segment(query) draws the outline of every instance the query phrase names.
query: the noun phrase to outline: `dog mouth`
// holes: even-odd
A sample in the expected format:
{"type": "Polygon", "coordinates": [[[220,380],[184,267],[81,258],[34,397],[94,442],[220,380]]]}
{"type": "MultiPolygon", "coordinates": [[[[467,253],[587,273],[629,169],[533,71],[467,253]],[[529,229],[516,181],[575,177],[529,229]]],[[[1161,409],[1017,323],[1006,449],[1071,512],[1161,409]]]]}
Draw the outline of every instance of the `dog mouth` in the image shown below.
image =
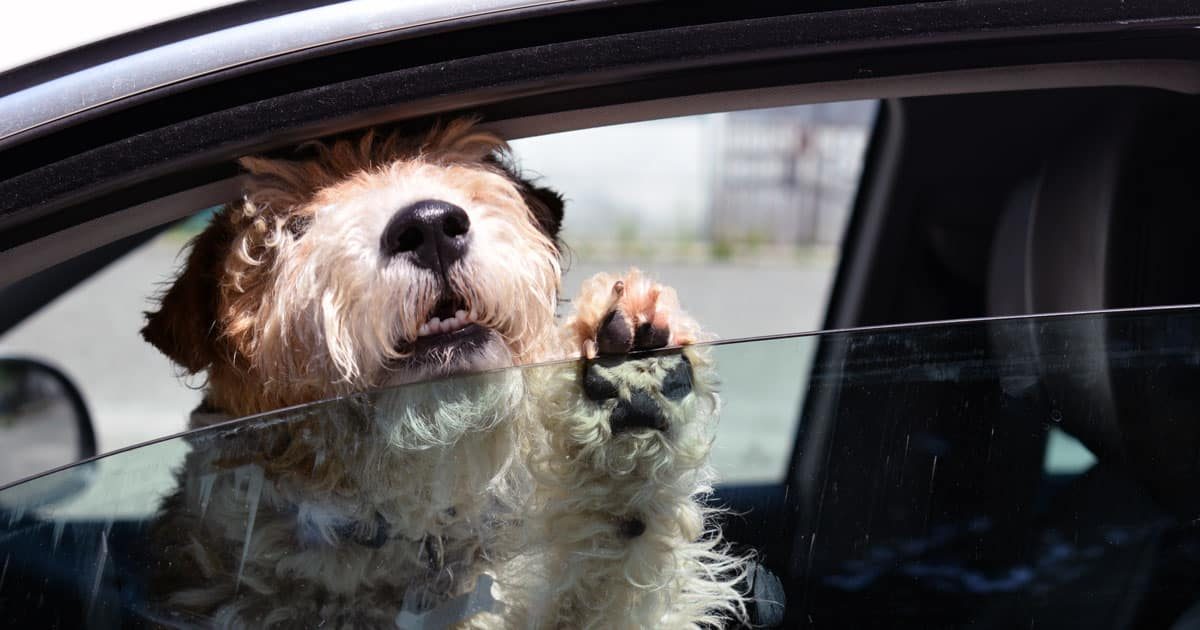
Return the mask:
{"type": "Polygon", "coordinates": [[[481,322],[470,303],[447,286],[436,304],[426,315],[426,321],[419,326],[416,337],[406,337],[396,341],[395,350],[398,356],[387,363],[388,373],[384,385],[391,386],[427,379],[488,370],[512,365],[512,357],[500,333],[481,322]]]}
{"type": "Polygon", "coordinates": [[[431,312],[428,320],[418,328],[418,340],[429,337],[437,337],[443,335],[449,335],[466,329],[473,326],[477,327],[475,314],[461,297],[454,295],[449,295],[442,298],[431,312]]]}
{"type": "Polygon", "coordinates": [[[491,331],[476,321],[476,316],[465,299],[448,291],[430,312],[427,321],[420,326],[416,339],[402,340],[396,349],[409,356],[409,361],[420,361],[422,357],[429,357],[443,351],[455,350],[457,354],[468,354],[484,345],[489,339],[491,331]]]}

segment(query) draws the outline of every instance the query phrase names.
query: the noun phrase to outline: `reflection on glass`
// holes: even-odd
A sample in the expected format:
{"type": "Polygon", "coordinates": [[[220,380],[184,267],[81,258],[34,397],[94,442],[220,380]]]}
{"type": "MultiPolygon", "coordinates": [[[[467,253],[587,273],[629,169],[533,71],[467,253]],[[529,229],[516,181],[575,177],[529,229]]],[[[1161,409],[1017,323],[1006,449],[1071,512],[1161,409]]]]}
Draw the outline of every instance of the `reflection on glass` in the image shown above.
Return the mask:
{"type": "Polygon", "coordinates": [[[1051,426],[1047,436],[1047,444],[1044,468],[1048,474],[1079,474],[1085,472],[1096,463],[1096,457],[1082,443],[1068,433],[1051,426]]]}
{"type": "Polygon", "coordinates": [[[82,448],[78,412],[70,395],[64,386],[50,371],[38,369],[32,362],[8,361],[0,360],[0,443],[7,451],[0,459],[0,486],[78,460],[82,448]]]}
{"type": "MultiPolygon", "coordinates": [[[[647,507],[705,486],[704,459],[728,457],[723,469],[736,470],[740,460],[770,459],[781,475],[751,484],[725,482],[709,500],[731,508],[715,518],[736,556],[752,550],[786,591],[786,625],[945,627],[1110,626],[1112,611],[1096,601],[1123,598],[1126,618],[1166,627],[1200,599],[1200,539],[1197,459],[1200,361],[1200,310],[1178,309],[974,322],[757,340],[690,349],[696,379],[662,416],[645,416],[621,432],[611,412],[631,395],[618,390],[602,414],[578,405],[589,365],[569,363],[517,368],[370,393],[236,421],[102,458],[87,494],[50,506],[12,502],[53,481],[58,472],[0,492],[0,619],[10,625],[210,624],[242,619],[253,625],[363,624],[422,628],[464,620],[537,624],[558,615],[588,615],[620,625],[629,608],[584,612],[590,600],[563,598],[568,585],[588,583],[595,601],[617,602],[630,576],[603,572],[617,556],[641,576],[670,576],[652,542],[683,538],[714,541],[693,526],[705,503],[674,502],[676,519],[647,507]],[[1074,440],[1093,457],[1060,465],[1049,440],[1074,440]],[[703,395],[712,376],[720,378],[720,423],[709,454],[711,399],[703,395]],[[808,379],[805,392],[775,387],[808,379]],[[801,401],[804,410],[798,435],[791,431],[801,401]],[[642,506],[644,519],[628,518],[630,505],[642,506]]],[[[679,353],[669,352],[603,365],[604,370],[640,370],[680,364],[679,353]]],[[[721,576],[720,553],[703,559],[721,576]]]]}

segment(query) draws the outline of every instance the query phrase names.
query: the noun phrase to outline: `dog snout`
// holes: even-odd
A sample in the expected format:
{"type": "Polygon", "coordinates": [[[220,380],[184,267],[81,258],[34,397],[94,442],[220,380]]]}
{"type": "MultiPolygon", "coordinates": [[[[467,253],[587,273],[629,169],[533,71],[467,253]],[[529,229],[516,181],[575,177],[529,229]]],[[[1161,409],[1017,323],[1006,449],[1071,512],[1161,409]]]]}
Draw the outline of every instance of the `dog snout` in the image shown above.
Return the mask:
{"type": "Polygon", "coordinates": [[[460,206],[440,200],[421,200],[401,209],[392,217],[382,235],[381,244],[383,254],[388,257],[407,256],[415,265],[428,269],[443,272],[467,252],[470,223],[468,215],[460,206]]]}

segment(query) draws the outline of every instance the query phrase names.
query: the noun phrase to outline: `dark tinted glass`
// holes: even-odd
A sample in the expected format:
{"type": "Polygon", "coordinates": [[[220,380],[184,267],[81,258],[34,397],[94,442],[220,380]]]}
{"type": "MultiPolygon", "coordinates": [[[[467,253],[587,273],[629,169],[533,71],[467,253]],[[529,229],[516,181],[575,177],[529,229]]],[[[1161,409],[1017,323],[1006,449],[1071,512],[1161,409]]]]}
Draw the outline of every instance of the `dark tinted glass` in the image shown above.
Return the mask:
{"type": "MultiPolygon", "coordinates": [[[[719,485],[709,501],[730,508],[720,520],[726,537],[739,551],[753,551],[761,568],[755,594],[787,600],[783,623],[789,627],[1166,627],[1195,618],[1200,596],[1200,471],[1197,466],[1200,444],[1200,310],[1167,309],[928,325],[731,342],[706,348],[721,378],[724,410],[713,449],[719,455],[725,442],[768,431],[792,453],[785,475],[776,482],[719,485]],[[802,402],[763,390],[763,376],[784,373],[809,384],[802,402]],[[777,430],[779,416],[801,415],[798,434],[777,430]]],[[[56,472],[0,491],[0,621],[6,624],[121,626],[148,620],[182,625],[218,623],[166,603],[188,580],[179,573],[215,570],[186,558],[192,546],[232,540],[213,557],[238,579],[230,591],[204,595],[234,604],[260,587],[249,567],[270,567],[304,581],[296,563],[315,547],[341,544],[382,567],[395,525],[384,518],[342,518],[359,507],[397,500],[440,505],[439,490],[465,483],[489,488],[479,451],[463,451],[476,432],[414,423],[414,411],[490,409],[497,420],[514,408],[557,404],[553,396],[538,400],[534,384],[552,381],[580,387],[581,364],[565,362],[419,384],[245,419],[101,458],[84,493],[45,505],[38,491],[69,471],[56,472]],[[413,474],[375,479],[375,496],[346,492],[344,470],[372,474],[371,457],[441,458],[426,483],[413,474]],[[328,481],[324,495],[297,497],[290,488],[328,481]],[[360,453],[340,461],[329,453],[360,453]]],[[[374,598],[381,619],[423,609],[413,593],[432,590],[436,572],[412,579],[392,600],[374,598]]],[[[449,549],[413,540],[415,551],[441,567],[449,549]]],[[[520,524],[501,519],[484,524],[520,532],[520,524]]],[[[451,505],[441,512],[451,522],[463,515],[451,505]]]]}

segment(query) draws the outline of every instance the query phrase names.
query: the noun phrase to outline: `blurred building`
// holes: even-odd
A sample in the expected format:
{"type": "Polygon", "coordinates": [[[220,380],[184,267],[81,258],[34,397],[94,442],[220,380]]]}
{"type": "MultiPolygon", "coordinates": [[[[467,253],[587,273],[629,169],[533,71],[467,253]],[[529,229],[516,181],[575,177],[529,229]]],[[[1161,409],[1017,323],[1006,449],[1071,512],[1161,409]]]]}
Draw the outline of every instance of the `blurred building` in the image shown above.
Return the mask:
{"type": "Polygon", "coordinates": [[[841,239],[861,173],[865,146],[876,107],[875,101],[823,104],[728,113],[717,118],[708,226],[709,238],[715,241],[784,244],[837,244],[841,239]]]}

